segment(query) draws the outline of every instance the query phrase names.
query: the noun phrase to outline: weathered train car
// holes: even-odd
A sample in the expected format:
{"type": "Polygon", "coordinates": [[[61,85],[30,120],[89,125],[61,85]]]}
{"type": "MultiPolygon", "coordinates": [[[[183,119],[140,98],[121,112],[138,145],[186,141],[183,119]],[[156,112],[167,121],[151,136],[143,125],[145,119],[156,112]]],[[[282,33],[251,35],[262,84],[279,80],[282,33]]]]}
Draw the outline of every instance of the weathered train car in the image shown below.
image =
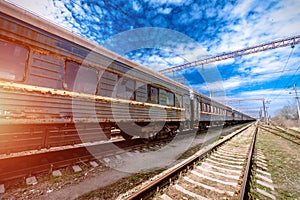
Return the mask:
{"type": "Polygon", "coordinates": [[[208,128],[206,127],[214,126],[229,125],[233,125],[239,123],[244,123],[256,120],[251,117],[232,108],[219,102],[212,99],[201,94],[194,92],[193,91],[192,99],[190,100],[194,102],[190,104],[193,105],[193,109],[194,115],[193,113],[194,127],[195,127],[201,130],[208,128]]]}
{"type": "Polygon", "coordinates": [[[94,44],[74,34],[17,7],[1,1],[0,14],[0,58],[1,62],[0,73],[0,99],[1,103],[0,122],[1,129],[0,140],[0,152],[25,150],[100,140],[111,137],[111,127],[121,128],[121,133],[126,139],[131,138],[130,134],[148,138],[158,126],[162,129],[161,133],[174,134],[178,128],[181,121],[189,121],[189,112],[185,113],[185,109],[181,108],[182,104],[188,102],[183,97],[189,95],[189,88],[166,78],[124,58],[94,44]]]}
{"type": "Polygon", "coordinates": [[[48,22],[35,15],[1,0],[0,5],[0,116],[0,153],[52,147],[78,143],[99,141],[111,138],[113,128],[121,129],[120,134],[126,139],[131,139],[134,135],[145,138],[162,137],[175,134],[180,125],[182,129],[194,129],[207,127],[211,121],[222,123],[234,120],[232,109],[207,97],[192,91],[187,87],[150,70],[80,37],[58,26],[48,22]]]}
{"type": "Polygon", "coordinates": [[[209,126],[216,126],[223,125],[229,122],[233,119],[232,118],[227,116],[232,112],[232,109],[229,107],[219,102],[213,100],[207,97],[200,94],[196,94],[199,96],[199,104],[201,116],[200,114],[199,129],[204,129],[208,127],[209,126]]]}

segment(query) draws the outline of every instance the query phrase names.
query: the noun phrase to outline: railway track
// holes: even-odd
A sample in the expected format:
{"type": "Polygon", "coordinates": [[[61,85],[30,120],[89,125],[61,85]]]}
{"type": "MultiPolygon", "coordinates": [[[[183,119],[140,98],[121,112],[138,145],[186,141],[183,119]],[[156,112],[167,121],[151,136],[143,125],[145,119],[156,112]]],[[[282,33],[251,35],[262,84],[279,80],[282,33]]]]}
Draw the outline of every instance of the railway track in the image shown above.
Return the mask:
{"type": "Polygon", "coordinates": [[[300,145],[300,133],[296,132],[298,131],[293,131],[286,129],[283,128],[278,126],[266,125],[259,125],[260,128],[272,134],[276,135],[285,139],[296,144],[300,145]]]}
{"type": "Polygon", "coordinates": [[[120,196],[119,199],[146,199],[150,198],[159,199],[227,199],[243,199],[244,197],[248,181],[257,130],[257,126],[252,124],[223,138],[222,140],[211,146],[206,149],[203,149],[199,152],[181,163],[166,171],[152,180],[134,190],[120,196]]]}

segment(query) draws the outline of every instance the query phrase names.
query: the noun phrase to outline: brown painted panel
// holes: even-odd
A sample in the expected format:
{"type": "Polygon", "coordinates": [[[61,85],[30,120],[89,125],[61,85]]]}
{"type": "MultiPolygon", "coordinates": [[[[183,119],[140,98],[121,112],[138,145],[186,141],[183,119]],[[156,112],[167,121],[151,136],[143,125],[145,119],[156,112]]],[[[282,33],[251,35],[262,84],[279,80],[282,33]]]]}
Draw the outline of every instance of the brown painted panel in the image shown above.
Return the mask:
{"type": "Polygon", "coordinates": [[[62,88],[62,82],[64,66],[64,59],[56,56],[54,56],[47,54],[43,54],[39,52],[33,51],[31,51],[29,60],[27,76],[26,77],[26,83],[28,84],[45,87],[60,89],[62,88]]]}

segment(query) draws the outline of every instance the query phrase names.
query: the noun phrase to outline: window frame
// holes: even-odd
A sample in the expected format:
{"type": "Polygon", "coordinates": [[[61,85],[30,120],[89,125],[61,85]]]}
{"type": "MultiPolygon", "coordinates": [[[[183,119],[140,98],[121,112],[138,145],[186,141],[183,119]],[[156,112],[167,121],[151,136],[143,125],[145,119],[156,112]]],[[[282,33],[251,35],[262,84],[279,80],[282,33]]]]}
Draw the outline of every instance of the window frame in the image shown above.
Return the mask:
{"type": "Polygon", "coordinates": [[[107,80],[111,81],[112,82],[114,81],[115,83],[116,84],[112,87],[115,87],[118,82],[118,74],[115,73],[115,72],[108,70],[103,70],[100,74],[98,78],[97,90],[96,95],[101,96],[108,97],[112,97],[113,99],[113,96],[114,90],[110,91],[111,90],[107,90],[107,88],[103,89],[104,92],[105,90],[105,94],[101,94],[102,90],[101,85],[103,83],[105,83],[106,86],[111,86],[111,84],[108,84],[107,80]],[[101,82],[102,77],[103,79],[103,74],[107,74],[107,78],[106,76],[104,76],[106,80],[105,82],[101,82]],[[106,93],[111,92],[111,94],[109,95],[106,93]],[[113,78],[109,77],[110,76],[115,77],[113,78]],[[117,79],[115,81],[114,78],[117,79]]]}
{"type": "Polygon", "coordinates": [[[78,62],[71,60],[65,60],[64,72],[63,83],[63,88],[66,90],[74,92],[82,93],[87,94],[91,94],[96,95],[98,93],[99,77],[99,71],[97,69],[89,67],[83,65],[78,62]],[[79,90],[75,90],[74,87],[75,81],[73,81],[72,86],[72,88],[69,88],[66,82],[67,72],[67,63],[69,63],[76,64],[78,68],[77,69],[76,74],[78,73],[78,69],[79,71],[80,67],[82,67],[89,70],[93,70],[96,74],[97,85],[95,89],[95,92],[93,93],[79,90]]]}
{"type": "MultiPolygon", "coordinates": [[[[14,42],[9,40],[7,40],[0,38],[0,41],[8,43],[24,49],[26,50],[26,54],[25,56],[23,69],[23,75],[22,73],[21,78],[16,80],[15,78],[11,79],[13,78],[7,78],[0,76],[0,80],[10,81],[17,82],[24,82],[26,80],[26,76],[28,69],[28,64],[31,51],[32,50],[28,47],[14,42]]],[[[0,69],[0,73],[2,72],[0,69]]],[[[4,71],[3,73],[5,73],[4,71]]],[[[14,75],[15,77],[15,74],[14,75]]]]}
{"type": "Polygon", "coordinates": [[[166,92],[166,104],[167,106],[171,106],[174,107],[175,105],[175,94],[173,92],[167,91],[166,92]],[[171,94],[172,96],[172,102],[174,103],[170,103],[169,100],[169,96],[167,95],[171,94]]]}
{"type": "Polygon", "coordinates": [[[152,85],[148,85],[148,103],[159,104],[159,88],[152,85]],[[151,91],[152,88],[157,90],[157,96],[155,101],[153,100],[152,99],[152,89],[151,91]]]}
{"type": "MultiPolygon", "coordinates": [[[[136,80],[135,80],[131,78],[122,76],[118,76],[117,85],[117,92],[116,97],[119,98],[127,100],[135,101],[136,99],[136,80]],[[120,83],[124,81],[132,81],[133,83],[132,95],[128,99],[126,95],[124,98],[124,95],[120,95],[120,89],[119,84],[122,84],[120,83]]],[[[124,90],[125,94],[127,92],[126,89],[126,84],[125,87],[125,92],[124,90]]]]}

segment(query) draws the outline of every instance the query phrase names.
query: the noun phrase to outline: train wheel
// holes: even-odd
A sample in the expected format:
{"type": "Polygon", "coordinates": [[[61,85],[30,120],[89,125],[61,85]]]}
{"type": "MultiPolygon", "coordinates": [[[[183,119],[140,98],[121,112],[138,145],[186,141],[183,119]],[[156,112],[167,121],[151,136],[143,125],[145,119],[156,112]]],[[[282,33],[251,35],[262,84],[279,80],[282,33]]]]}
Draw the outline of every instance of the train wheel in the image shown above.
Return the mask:
{"type": "Polygon", "coordinates": [[[156,139],[156,133],[152,132],[147,132],[149,133],[144,133],[142,136],[142,140],[146,143],[148,143],[156,139]]]}
{"type": "Polygon", "coordinates": [[[126,140],[130,140],[134,137],[133,136],[128,134],[123,131],[121,131],[121,136],[126,140]]]}

